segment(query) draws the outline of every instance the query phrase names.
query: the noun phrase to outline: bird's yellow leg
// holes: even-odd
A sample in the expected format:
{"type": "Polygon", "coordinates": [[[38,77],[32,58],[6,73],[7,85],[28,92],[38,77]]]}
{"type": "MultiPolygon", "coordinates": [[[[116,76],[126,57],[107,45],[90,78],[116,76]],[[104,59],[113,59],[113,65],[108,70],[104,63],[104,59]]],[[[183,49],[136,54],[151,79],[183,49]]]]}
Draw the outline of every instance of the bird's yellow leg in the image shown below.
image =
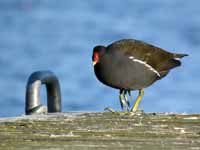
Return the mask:
{"type": "Polygon", "coordinates": [[[139,92],[139,93],[132,108],[131,109],[130,113],[131,112],[136,112],[138,108],[140,102],[144,94],[144,89],[140,89],[139,92]]]}

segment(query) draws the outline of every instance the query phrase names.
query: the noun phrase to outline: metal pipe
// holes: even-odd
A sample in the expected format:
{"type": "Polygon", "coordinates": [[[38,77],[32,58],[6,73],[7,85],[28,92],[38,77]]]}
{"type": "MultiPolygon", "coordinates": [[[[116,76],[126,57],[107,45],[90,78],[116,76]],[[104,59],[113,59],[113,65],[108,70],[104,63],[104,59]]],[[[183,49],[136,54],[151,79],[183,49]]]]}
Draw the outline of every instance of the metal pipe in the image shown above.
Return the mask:
{"type": "Polygon", "coordinates": [[[28,80],[26,88],[26,98],[25,111],[26,115],[37,114],[45,113],[49,112],[50,113],[57,112],[61,112],[61,95],[59,82],[56,76],[50,71],[38,71],[31,74],[28,80]],[[47,95],[47,107],[40,104],[40,89],[42,84],[44,84],[46,85],[47,95]]]}

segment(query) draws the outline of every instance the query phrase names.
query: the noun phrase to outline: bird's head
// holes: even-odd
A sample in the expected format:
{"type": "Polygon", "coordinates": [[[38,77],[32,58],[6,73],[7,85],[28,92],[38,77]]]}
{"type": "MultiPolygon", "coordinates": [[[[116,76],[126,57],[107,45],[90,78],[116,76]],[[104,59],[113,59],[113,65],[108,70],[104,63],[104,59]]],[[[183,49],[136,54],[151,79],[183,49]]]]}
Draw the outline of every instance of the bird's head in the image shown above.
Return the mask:
{"type": "Polygon", "coordinates": [[[94,46],[92,58],[93,63],[93,67],[94,66],[99,62],[101,57],[105,52],[106,48],[103,46],[96,46],[95,48],[94,46]]]}

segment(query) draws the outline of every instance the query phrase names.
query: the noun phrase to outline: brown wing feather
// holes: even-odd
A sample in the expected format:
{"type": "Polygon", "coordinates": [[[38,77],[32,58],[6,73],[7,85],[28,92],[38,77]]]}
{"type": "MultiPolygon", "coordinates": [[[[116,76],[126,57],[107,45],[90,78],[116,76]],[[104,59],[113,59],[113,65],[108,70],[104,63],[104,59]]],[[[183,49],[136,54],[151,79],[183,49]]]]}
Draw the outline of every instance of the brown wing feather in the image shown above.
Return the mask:
{"type": "Polygon", "coordinates": [[[166,75],[169,71],[169,70],[173,68],[181,65],[181,62],[178,60],[173,59],[176,58],[180,58],[187,55],[183,54],[176,54],[168,52],[158,47],[156,47],[150,44],[144,43],[144,42],[132,39],[125,39],[123,40],[117,41],[107,47],[107,50],[110,51],[122,52],[126,55],[128,56],[132,56],[135,58],[145,62],[150,65],[159,72],[160,72],[161,76],[162,77],[166,75]]]}

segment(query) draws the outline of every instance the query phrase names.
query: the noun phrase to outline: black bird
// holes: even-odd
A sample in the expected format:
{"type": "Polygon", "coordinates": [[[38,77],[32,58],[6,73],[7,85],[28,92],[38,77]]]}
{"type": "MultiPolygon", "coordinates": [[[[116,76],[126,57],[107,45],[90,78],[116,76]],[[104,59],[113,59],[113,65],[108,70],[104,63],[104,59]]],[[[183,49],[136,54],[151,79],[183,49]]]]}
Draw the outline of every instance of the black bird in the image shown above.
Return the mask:
{"type": "Polygon", "coordinates": [[[133,106],[130,111],[134,113],[137,109],[142,97],[144,94],[144,88],[145,88],[151,85],[156,81],[164,77],[168,74],[171,69],[181,65],[180,59],[188,54],[180,54],[168,52],[160,48],[135,39],[122,39],[111,44],[107,46],[101,46],[101,45],[94,47],[93,51],[92,62],[93,60],[94,71],[99,81],[106,85],[120,90],[119,98],[120,100],[121,106],[123,110],[129,110],[130,105],[127,97],[132,90],[139,90],[139,94],[133,106]]]}

